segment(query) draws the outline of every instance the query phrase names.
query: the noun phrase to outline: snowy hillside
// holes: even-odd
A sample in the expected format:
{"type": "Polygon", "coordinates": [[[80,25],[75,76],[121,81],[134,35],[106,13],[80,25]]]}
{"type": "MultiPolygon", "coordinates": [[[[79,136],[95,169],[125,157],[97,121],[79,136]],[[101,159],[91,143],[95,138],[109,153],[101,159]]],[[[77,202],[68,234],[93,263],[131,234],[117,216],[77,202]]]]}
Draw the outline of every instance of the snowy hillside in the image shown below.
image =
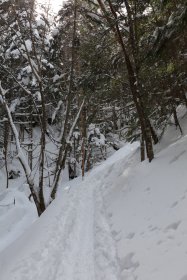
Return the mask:
{"type": "MultiPolygon", "coordinates": [[[[187,174],[186,170],[187,152],[187,136],[180,137],[176,135],[174,128],[169,128],[162,141],[157,148],[156,156],[151,164],[146,161],[142,163],[139,162],[139,149],[137,143],[127,144],[102,164],[89,173],[83,181],[79,178],[64,184],[58,194],[58,198],[52,203],[46,211],[23,235],[0,254],[0,262],[1,280],[59,280],[63,279],[70,280],[163,280],[187,280],[187,213],[186,209],[187,201],[187,174]],[[170,145],[166,148],[168,141],[170,145]]],[[[183,119],[183,124],[187,121],[183,119]]]]}

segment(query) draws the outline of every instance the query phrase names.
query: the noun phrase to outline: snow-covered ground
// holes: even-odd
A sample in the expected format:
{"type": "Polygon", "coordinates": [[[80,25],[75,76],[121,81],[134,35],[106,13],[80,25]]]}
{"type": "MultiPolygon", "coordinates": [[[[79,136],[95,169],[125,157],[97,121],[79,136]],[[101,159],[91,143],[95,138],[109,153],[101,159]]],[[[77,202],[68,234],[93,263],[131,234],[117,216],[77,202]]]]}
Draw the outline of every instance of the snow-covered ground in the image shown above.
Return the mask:
{"type": "Polygon", "coordinates": [[[151,164],[146,161],[142,163],[139,162],[139,149],[137,143],[127,144],[102,164],[87,174],[83,181],[79,178],[62,185],[57,198],[40,218],[15,241],[3,250],[0,255],[0,280],[62,280],[170,280],[187,280],[187,213],[186,209],[187,201],[187,174],[186,169],[187,155],[186,116],[181,115],[181,124],[184,130],[184,136],[180,136],[173,126],[167,130],[163,139],[156,149],[155,158],[151,164]]]}
{"type": "Polygon", "coordinates": [[[0,174],[0,252],[8,246],[18,238],[37,218],[37,214],[35,206],[30,202],[28,198],[30,193],[27,185],[23,177],[19,177],[18,179],[14,180],[9,180],[9,187],[10,188],[6,189],[6,183],[4,170],[1,169],[0,174]]]}

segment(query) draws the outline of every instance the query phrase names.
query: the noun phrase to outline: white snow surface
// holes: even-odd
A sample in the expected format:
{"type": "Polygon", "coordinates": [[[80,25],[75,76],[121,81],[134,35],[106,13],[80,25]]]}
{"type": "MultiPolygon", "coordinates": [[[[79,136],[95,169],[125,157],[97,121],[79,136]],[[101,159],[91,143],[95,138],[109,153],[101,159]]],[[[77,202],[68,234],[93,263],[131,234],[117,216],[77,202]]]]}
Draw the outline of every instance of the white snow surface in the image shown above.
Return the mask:
{"type": "Polygon", "coordinates": [[[183,280],[187,280],[187,213],[186,209],[187,201],[187,174],[186,170],[187,152],[187,136],[172,138],[169,130],[168,137],[171,143],[167,148],[164,141],[162,147],[158,146],[155,158],[150,165],[147,161],[139,163],[139,149],[137,143],[127,144],[102,164],[89,173],[83,180],[79,178],[64,184],[59,191],[57,199],[52,203],[41,217],[18,239],[0,254],[0,280],[63,280],[183,280]]]}
{"type": "MultiPolygon", "coordinates": [[[[8,189],[0,194],[0,251],[3,251],[6,247],[17,239],[30,225],[30,224],[36,220],[36,211],[33,206],[26,197],[24,193],[18,190],[8,189]]],[[[0,278],[1,280],[1,275],[0,278]]]]}

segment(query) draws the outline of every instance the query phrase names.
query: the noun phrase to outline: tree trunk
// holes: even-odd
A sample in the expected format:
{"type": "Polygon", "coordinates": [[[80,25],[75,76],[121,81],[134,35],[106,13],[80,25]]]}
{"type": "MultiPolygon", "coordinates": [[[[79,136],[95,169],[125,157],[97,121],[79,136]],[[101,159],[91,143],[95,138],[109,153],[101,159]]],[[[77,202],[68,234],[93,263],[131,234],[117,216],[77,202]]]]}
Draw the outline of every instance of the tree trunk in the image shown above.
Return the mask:
{"type": "Polygon", "coordinates": [[[173,106],[172,110],[173,108],[173,115],[176,128],[180,128],[179,129],[181,133],[182,136],[183,134],[183,132],[179,122],[176,110],[175,106],[173,104],[172,108],[173,106]]]}
{"type": "Polygon", "coordinates": [[[8,153],[8,148],[9,132],[9,125],[8,121],[5,121],[4,124],[4,155],[5,161],[6,177],[7,177],[6,188],[10,187],[9,186],[9,179],[8,164],[7,159],[8,161],[7,157],[8,153]]]}
{"type": "Polygon", "coordinates": [[[141,135],[141,143],[140,147],[141,151],[141,161],[144,161],[145,159],[145,148],[143,135],[141,135]]]}
{"type": "Polygon", "coordinates": [[[82,178],[84,177],[85,173],[85,162],[86,152],[85,148],[87,135],[86,130],[86,109],[84,105],[81,115],[81,129],[82,145],[81,150],[82,158],[82,162],[81,166],[82,172],[82,178]]]}

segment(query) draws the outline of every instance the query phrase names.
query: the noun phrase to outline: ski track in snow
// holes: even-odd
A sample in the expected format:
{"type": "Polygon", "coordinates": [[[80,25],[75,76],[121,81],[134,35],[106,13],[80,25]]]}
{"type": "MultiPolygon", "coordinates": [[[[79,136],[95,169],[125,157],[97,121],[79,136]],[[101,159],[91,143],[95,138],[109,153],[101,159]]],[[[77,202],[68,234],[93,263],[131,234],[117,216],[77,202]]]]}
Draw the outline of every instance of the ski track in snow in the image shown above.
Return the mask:
{"type": "Polygon", "coordinates": [[[67,194],[69,197],[68,201],[55,216],[52,223],[45,230],[46,238],[38,237],[41,241],[38,247],[34,245],[31,252],[27,254],[26,258],[19,258],[16,260],[8,274],[2,276],[2,280],[8,279],[15,280],[33,280],[37,279],[54,280],[59,280],[63,279],[68,280],[120,280],[118,261],[116,254],[116,249],[115,245],[105,211],[100,188],[101,182],[94,180],[93,176],[88,179],[93,181],[91,185],[86,178],[80,185],[70,189],[67,194]]]}

